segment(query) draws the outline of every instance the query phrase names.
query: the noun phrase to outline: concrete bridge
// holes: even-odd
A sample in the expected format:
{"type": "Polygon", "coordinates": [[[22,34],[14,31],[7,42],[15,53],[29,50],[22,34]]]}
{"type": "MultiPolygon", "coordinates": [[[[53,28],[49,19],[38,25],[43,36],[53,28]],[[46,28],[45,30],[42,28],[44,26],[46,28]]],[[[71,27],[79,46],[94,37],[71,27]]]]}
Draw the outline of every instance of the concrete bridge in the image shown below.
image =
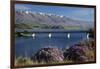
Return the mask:
{"type": "Polygon", "coordinates": [[[27,30],[23,31],[19,30],[21,31],[17,31],[15,32],[25,33],[23,32],[34,33],[89,33],[89,31],[83,30],[72,30],[74,31],[70,30],[27,30]]]}

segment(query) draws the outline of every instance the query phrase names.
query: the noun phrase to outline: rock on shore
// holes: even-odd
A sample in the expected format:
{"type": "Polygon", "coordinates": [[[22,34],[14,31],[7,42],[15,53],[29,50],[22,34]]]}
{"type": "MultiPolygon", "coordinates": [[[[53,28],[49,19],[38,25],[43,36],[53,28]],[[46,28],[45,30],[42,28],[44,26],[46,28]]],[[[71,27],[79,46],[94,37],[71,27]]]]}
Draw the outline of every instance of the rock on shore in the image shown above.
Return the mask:
{"type": "Polygon", "coordinates": [[[51,47],[44,47],[46,48],[41,48],[34,56],[33,55],[31,59],[34,61],[36,61],[40,63],[42,62],[46,63],[59,62],[63,62],[64,59],[63,52],[57,48],[51,47]]]}
{"type": "Polygon", "coordinates": [[[85,62],[94,61],[95,57],[95,51],[94,47],[95,47],[93,43],[95,42],[92,41],[88,41],[84,43],[81,43],[75,44],[68,49],[67,48],[64,52],[64,55],[65,59],[74,61],[75,62],[85,62]]]}

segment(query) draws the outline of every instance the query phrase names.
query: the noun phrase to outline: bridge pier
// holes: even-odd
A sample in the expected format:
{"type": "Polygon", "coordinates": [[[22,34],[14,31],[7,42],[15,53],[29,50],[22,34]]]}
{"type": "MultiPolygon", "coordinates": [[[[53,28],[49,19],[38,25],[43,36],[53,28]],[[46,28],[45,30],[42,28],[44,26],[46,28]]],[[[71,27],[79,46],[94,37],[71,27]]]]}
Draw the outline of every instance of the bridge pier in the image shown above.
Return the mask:
{"type": "Polygon", "coordinates": [[[37,34],[33,33],[32,35],[33,39],[35,39],[35,35],[37,34]]]}
{"type": "Polygon", "coordinates": [[[68,40],[70,37],[70,33],[68,33],[67,36],[68,40]]]}
{"type": "Polygon", "coordinates": [[[87,33],[87,39],[89,39],[89,33],[87,33]]]}
{"type": "Polygon", "coordinates": [[[48,37],[51,38],[52,36],[51,32],[50,34],[49,32],[48,37]]]}

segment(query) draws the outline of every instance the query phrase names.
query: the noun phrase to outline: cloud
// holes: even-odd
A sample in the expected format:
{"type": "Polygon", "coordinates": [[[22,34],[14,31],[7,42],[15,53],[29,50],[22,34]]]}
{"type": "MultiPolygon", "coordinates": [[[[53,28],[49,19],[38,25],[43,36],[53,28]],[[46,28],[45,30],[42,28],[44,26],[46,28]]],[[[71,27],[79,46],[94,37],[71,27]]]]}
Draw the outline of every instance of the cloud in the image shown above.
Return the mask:
{"type": "Polygon", "coordinates": [[[75,18],[81,20],[82,20],[94,21],[94,9],[85,8],[83,9],[83,8],[78,10],[74,10],[72,14],[70,14],[70,17],[75,18]]]}
{"type": "Polygon", "coordinates": [[[22,5],[16,4],[15,7],[16,10],[29,10],[32,9],[27,6],[25,6],[21,4],[22,5]]]}

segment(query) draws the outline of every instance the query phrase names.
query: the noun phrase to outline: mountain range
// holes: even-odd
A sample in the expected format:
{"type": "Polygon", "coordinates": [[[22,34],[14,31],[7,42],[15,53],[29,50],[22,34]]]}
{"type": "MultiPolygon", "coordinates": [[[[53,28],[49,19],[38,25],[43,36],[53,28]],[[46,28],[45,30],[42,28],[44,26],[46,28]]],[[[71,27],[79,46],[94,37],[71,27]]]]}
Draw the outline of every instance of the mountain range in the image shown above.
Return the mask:
{"type": "Polygon", "coordinates": [[[18,29],[23,30],[28,29],[32,30],[33,28],[33,30],[46,29],[52,29],[50,30],[54,29],[58,29],[61,30],[59,29],[70,30],[87,30],[93,27],[92,23],[87,21],[78,20],[62,15],[57,15],[48,13],[38,12],[23,11],[15,11],[15,29],[17,30],[18,29]]]}

